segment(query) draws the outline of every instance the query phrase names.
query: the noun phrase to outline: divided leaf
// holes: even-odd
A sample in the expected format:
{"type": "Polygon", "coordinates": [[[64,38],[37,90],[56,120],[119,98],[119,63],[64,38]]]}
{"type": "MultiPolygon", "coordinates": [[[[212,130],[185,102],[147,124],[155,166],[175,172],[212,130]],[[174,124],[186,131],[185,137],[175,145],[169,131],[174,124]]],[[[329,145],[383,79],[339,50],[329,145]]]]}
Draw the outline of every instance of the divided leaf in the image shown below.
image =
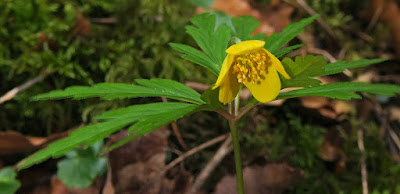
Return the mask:
{"type": "Polygon", "coordinates": [[[220,70],[218,69],[218,65],[217,65],[204,53],[190,46],[182,44],[174,43],[169,43],[169,46],[175,50],[181,52],[181,57],[190,61],[196,64],[198,64],[208,69],[214,73],[216,75],[218,75],[220,70]]]}
{"type": "Polygon", "coordinates": [[[303,19],[298,22],[290,24],[280,33],[274,33],[270,36],[268,37],[266,41],[265,48],[266,49],[272,53],[274,53],[280,48],[291,40],[304,30],[304,27],[308,25],[312,22],[317,18],[319,17],[319,15],[315,15],[308,18],[303,19]]]}
{"type": "Polygon", "coordinates": [[[380,63],[387,60],[386,58],[380,58],[376,59],[363,59],[355,61],[348,62],[346,61],[340,61],[326,65],[325,68],[324,72],[318,75],[319,76],[335,74],[339,73],[345,70],[346,69],[364,67],[373,64],[380,63]]]}
{"type": "Polygon", "coordinates": [[[134,124],[131,128],[137,129],[134,138],[144,135],[172,121],[180,118],[197,110],[202,105],[197,105],[184,103],[170,102],[166,102],[164,103],[157,103],[131,106],[129,107],[107,112],[97,117],[97,119],[107,119],[107,121],[91,125],[75,130],[66,138],[57,141],[50,144],[48,147],[37,152],[17,164],[17,168],[20,169],[26,168],[43,161],[51,157],[57,158],[79,145],[83,144],[90,145],[99,140],[104,138],[117,131],[129,125],[134,124]]]}
{"type": "Polygon", "coordinates": [[[283,99],[299,97],[306,96],[319,96],[324,97],[335,98],[343,100],[349,100],[353,98],[361,98],[361,96],[353,92],[363,92],[380,95],[391,96],[400,93],[400,86],[387,84],[375,84],[352,82],[338,82],[334,83],[312,87],[305,88],[282,93],[275,99],[283,99]]]}
{"type": "Polygon", "coordinates": [[[232,23],[234,27],[233,32],[234,30],[234,35],[236,36],[243,41],[248,40],[262,38],[261,40],[265,40],[265,34],[261,33],[256,35],[255,34],[256,38],[250,36],[254,31],[260,24],[261,22],[257,20],[256,19],[255,21],[253,16],[240,16],[238,17],[232,18],[232,23]]]}
{"type": "Polygon", "coordinates": [[[32,100],[59,99],[67,98],[80,99],[95,97],[100,97],[103,99],[118,99],[125,98],[148,97],[159,97],[163,96],[168,98],[185,101],[198,104],[204,104],[204,102],[200,97],[201,95],[194,90],[178,82],[172,80],[164,79],[154,79],[148,80],[142,79],[138,79],[134,80],[140,85],[135,85],[119,83],[102,83],[96,84],[92,86],[75,86],[69,87],[64,90],[58,90],[52,91],[48,93],[38,95],[33,97],[32,100]]]}
{"type": "Polygon", "coordinates": [[[303,44],[295,44],[297,45],[290,46],[277,51],[274,54],[274,56],[278,58],[284,55],[293,51],[294,50],[299,48],[303,46],[303,44]]]}
{"type": "Polygon", "coordinates": [[[221,69],[221,66],[226,55],[225,51],[227,48],[227,44],[230,38],[231,33],[231,29],[226,25],[222,24],[216,27],[216,15],[208,13],[204,13],[196,16],[191,19],[191,22],[196,26],[186,26],[186,32],[191,35],[202,50],[206,53],[219,69],[221,69]]]}
{"type": "Polygon", "coordinates": [[[305,87],[316,86],[320,85],[321,81],[317,79],[311,78],[324,72],[324,67],[327,61],[323,56],[317,56],[307,55],[304,59],[298,55],[295,59],[295,61],[289,58],[285,58],[281,61],[287,73],[290,75],[291,79],[288,80],[282,77],[282,88],[293,87],[305,87]]]}

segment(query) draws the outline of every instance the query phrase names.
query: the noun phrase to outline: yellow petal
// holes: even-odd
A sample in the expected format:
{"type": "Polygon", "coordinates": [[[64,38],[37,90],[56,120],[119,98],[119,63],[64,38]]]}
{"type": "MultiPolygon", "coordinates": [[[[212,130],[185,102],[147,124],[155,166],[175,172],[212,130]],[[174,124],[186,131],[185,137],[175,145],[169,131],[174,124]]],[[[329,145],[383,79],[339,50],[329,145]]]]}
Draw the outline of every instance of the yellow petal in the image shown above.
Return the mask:
{"type": "Polygon", "coordinates": [[[268,65],[267,71],[262,74],[262,77],[266,78],[265,79],[261,79],[258,83],[253,84],[251,83],[247,83],[245,84],[252,94],[257,100],[263,103],[271,101],[275,99],[278,95],[281,89],[281,84],[280,79],[276,70],[272,65],[268,65]]]}
{"type": "Polygon", "coordinates": [[[233,74],[229,72],[230,73],[227,73],[225,77],[221,83],[219,91],[219,101],[225,104],[232,102],[236,96],[239,91],[241,85],[242,84],[238,82],[236,76],[233,74]]]}
{"type": "Polygon", "coordinates": [[[228,54],[223,63],[220,73],[216,82],[212,89],[215,89],[220,86],[223,80],[228,73],[229,75],[229,70],[232,64],[234,59],[234,55],[232,55],[228,54]]]}
{"type": "Polygon", "coordinates": [[[235,55],[239,55],[241,54],[250,52],[264,47],[265,43],[264,41],[256,40],[250,40],[246,41],[243,41],[237,44],[230,46],[226,51],[226,53],[235,55]]]}
{"type": "Polygon", "coordinates": [[[287,79],[290,79],[290,77],[287,73],[279,60],[272,54],[267,50],[266,49],[262,49],[268,54],[269,58],[269,60],[270,60],[274,68],[282,75],[287,79]]]}

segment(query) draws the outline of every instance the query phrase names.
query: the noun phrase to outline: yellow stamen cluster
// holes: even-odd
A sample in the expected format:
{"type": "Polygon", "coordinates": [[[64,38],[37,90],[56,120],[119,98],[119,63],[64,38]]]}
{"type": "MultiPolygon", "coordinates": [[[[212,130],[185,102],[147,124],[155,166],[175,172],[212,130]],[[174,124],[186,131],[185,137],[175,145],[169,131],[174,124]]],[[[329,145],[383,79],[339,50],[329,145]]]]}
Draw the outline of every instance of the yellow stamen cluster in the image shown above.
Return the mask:
{"type": "Polygon", "coordinates": [[[253,83],[251,84],[259,83],[260,78],[261,79],[265,79],[262,75],[266,68],[267,57],[268,57],[265,52],[254,52],[246,54],[245,54],[235,57],[233,64],[232,72],[234,75],[235,73],[239,83],[253,83]]]}

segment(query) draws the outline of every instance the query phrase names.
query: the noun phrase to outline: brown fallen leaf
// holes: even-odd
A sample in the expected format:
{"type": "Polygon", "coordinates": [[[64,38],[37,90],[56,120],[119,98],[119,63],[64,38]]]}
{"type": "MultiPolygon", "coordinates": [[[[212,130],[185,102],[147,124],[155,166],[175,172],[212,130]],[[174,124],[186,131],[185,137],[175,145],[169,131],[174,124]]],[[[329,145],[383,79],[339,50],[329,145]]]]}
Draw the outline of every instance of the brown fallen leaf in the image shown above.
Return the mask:
{"type": "Polygon", "coordinates": [[[319,156],[324,160],[330,162],[334,162],[336,166],[335,171],[336,173],[340,173],[344,171],[346,167],[346,162],[347,158],[344,151],[342,147],[343,143],[343,139],[340,134],[338,130],[334,129],[329,129],[325,134],[323,142],[320,147],[319,156]]]}
{"type": "Polygon", "coordinates": [[[30,151],[40,148],[53,141],[63,137],[67,136],[68,132],[57,133],[45,138],[43,137],[37,137],[25,136],[15,131],[6,131],[4,132],[0,132],[0,156],[3,155],[11,154],[30,151]]]}
{"type": "MultiPolygon", "coordinates": [[[[245,194],[277,194],[281,193],[288,188],[293,184],[303,179],[305,175],[303,171],[295,168],[286,163],[270,163],[264,166],[253,166],[244,168],[243,172],[244,180],[245,194]]],[[[216,187],[214,194],[236,194],[236,180],[235,176],[227,176],[223,177],[216,187]]]]}
{"type": "Polygon", "coordinates": [[[371,0],[367,10],[364,14],[364,18],[373,21],[376,17],[378,21],[391,26],[391,33],[393,41],[397,56],[400,57],[400,9],[397,1],[395,0],[371,0]]]}
{"type": "MultiPolygon", "coordinates": [[[[290,17],[294,9],[286,4],[283,3],[279,0],[275,0],[271,1],[268,5],[261,4],[251,0],[215,0],[211,8],[213,10],[219,10],[229,15],[234,16],[247,15],[254,16],[256,20],[260,20],[261,22],[260,26],[256,29],[254,33],[258,33],[263,32],[268,36],[275,32],[279,32],[283,30],[290,22],[290,17]]],[[[205,10],[199,9],[198,12],[202,12],[205,10]]]]}
{"type": "Polygon", "coordinates": [[[101,193],[101,186],[103,181],[101,177],[96,179],[89,187],[85,189],[81,189],[69,188],[60,180],[55,176],[53,176],[51,180],[51,194],[97,194],[101,193]]]}
{"type": "MultiPolygon", "coordinates": [[[[112,151],[108,155],[112,179],[111,181],[112,185],[107,185],[108,188],[113,187],[115,193],[122,194],[138,193],[151,194],[175,194],[186,193],[192,184],[193,176],[183,169],[176,167],[167,172],[166,175],[159,177],[160,172],[165,166],[165,152],[167,147],[169,132],[165,127],[163,127],[147,135],[130,142],[123,146],[112,151]]],[[[126,136],[126,131],[123,131],[115,135],[111,136],[110,144],[117,142],[126,136]]]]}

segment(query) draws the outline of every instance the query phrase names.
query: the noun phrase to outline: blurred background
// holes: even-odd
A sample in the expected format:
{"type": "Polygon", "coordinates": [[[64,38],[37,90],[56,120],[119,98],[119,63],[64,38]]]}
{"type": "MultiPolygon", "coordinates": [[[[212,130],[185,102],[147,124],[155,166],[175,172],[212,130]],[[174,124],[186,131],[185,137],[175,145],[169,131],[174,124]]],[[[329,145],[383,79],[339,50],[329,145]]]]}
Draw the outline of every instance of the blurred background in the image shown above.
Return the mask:
{"type": "MultiPolygon", "coordinates": [[[[338,75],[321,77],[324,83],[347,81],[400,84],[400,2],[393,0],[368,0],[362,1],[340,0],[113,0],[0,0],[0,167],[10,166],[56,139],[66,136],[68,132],[91,122],[93,117],[105,111],[133,104],[162,101],[156,98],[104,101],[96,99],[78,101],[74,100],[43,101],[31,102],[30,97],[42,93],[75,85],[90,85],[101,82],[133,83],[136,78],[165,78],[180,81],[202,92],[217,79],[212,73],[181,58],[178,53],[169,47],[168,43],[173,42],[197,46],[192,38],[185,33],[185,25],[190,25],[189,19],[196,14],[204,12],[220,11],[230,16],[249,15],[262,22],[255,32],[264,32],[267,36],[283,30],[285,26],[315,14],[321,14],[320,18],[307,27],[290,45],[302,43],[303,47],[283,57],[304,56],[308,54],[325,56],[329,62],[345,60],[349,61],[367,58],[389,58],[385,62],[365,68],[348,71],[338,75]]],[[[390,98],[364,95],[363,100],[342,101],[319,97],[307,97],[276,102],[257,107],[239,122],[241,130],[242,157],[246,168],[244,175],[258,180],[247,193],[360,193],[365,192],[361,170],[364,164],[367,170],[368,193],[400,193],[400,100],[398,96],[390,98]]],[[[154,181],[149,169],[157,175],[160,166],[164,166],[188,150],[220,135],[228,133],[228,125],[217,113],[201,112],[182,119],[172,126],[166,126],[141,140],[137,140],[108,154],[108,172],[99,177],[86,189],[74,189],[67,187],[56,177],[58,160],[51,160],[18,173],[17,179],[22,183],[18,193],[100,193],[106,190],[107,183],[111,184],[115,193],[187,193],[200,173],[221,145],[216,144],[185,159],[183,163],[171,169],[159,180],[154,181]],[[151,156],[158,153],[165,159],[155,163],[151,156]],[[143,188],[150,180],[159,187],[143,188]]],[[[231,193],[234,172],[233,153],[228,153],[197,193],[231,193]]],[[[120,136],[116,134],[108,139],[115,142],[120,136]]]]}

